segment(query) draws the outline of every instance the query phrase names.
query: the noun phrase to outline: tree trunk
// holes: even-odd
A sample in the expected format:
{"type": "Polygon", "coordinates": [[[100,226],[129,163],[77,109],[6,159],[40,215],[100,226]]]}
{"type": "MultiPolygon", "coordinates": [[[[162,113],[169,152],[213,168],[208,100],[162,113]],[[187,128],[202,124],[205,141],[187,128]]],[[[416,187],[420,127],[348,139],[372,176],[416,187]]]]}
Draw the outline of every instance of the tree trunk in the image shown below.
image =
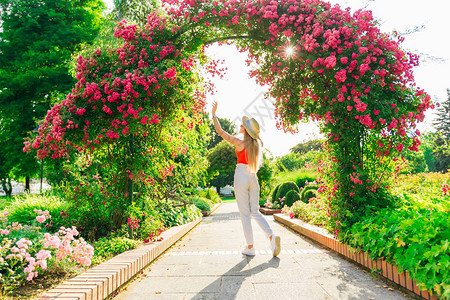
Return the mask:
{"type": "Polygon", "coordinates": [[[30,177],[28,176],[26,176],[25,183],[25,189],[26,191],[30,191],[30,177]]]}

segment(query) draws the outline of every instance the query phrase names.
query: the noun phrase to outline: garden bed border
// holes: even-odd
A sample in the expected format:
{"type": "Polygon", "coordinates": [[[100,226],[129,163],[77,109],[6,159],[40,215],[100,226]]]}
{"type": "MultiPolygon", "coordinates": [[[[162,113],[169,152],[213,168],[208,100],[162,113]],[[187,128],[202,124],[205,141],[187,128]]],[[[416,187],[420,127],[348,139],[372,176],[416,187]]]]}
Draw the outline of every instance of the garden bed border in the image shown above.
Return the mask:
{"type": "Polygon", "coordinates": [[[297,219],[292,219],[288,216],[284,214],[274,214],[274,219],[295,231],[315,241],[345,257],[349,260],[361,266],[365,269],[371,270],[375,268],[379,270],[378,275],[383,277],[386,279],[407,290],[411,293],[424,299],[431,300],[439,300],[437,296],[426,290],[422,290],[417,286],[416,281],[411,279],[407,271],[401,272],[400,274],[395,266],[381,259],[374,261],[370,258],[368,254],[363,251],[357,252],[352,251],[351,247],[340,242],[331,235],[318,232],[314,230],[315,226],[305,223],[297,219]]]}
{"type": "Polygon", "coordinates": [[[196,220],[182,225],[173,227],[161,233],[162,241],[144,245],[136,249],[130,250],[120,254],[112,258],[53,288],[36,297],[36,299],[43,300],[57,299],[72,300],[98,300],[107,298],[113,295],[120,287],[126,283],[141,271],[197,225],[201,222],[202,218],[197,218],[196,220]]]}
{"type": "Polygon", "coordinates": [[[281,213],[282,209],[271,209],[263,207],[260,207],[259,211],[263,214],[266,215],[270,215],[277,214],[281,213]]]}

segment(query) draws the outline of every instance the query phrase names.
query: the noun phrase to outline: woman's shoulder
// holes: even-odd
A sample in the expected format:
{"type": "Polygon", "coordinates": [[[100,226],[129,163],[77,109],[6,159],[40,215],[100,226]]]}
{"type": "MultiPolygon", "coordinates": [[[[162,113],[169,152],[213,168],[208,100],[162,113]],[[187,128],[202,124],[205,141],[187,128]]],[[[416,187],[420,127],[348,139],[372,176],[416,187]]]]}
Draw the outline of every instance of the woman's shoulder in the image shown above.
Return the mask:
{"type": "Polygon", "coordinates": [[[244,141],[236,137],[237,141],[238,140],[236,144],[235,145],[235,150],[238,152],[242,151],[246,148],[245,147],[244,141]]]}

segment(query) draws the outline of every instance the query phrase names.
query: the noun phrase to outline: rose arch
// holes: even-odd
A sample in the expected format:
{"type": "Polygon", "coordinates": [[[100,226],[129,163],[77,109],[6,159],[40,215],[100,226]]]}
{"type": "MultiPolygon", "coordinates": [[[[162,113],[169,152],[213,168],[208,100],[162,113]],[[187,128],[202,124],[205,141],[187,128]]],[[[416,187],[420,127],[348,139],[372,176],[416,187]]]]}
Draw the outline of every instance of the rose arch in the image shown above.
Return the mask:
{"type": "Polygon", "coordinates": [[[386,192],[386,173],[395,163],[394,157],[406,147],[415,151],[420,143],[415,125],[424,119],[424,112],[432,106],[429,96],[415,86],[412,70],[418,63],[418,57],[400,50],[401,39],[380,32],[370,12],[361,10],[354,13],[318,0],[234,1],[187,0],[183,1],[165,0],[162,8],[149,15],[147,24],[142,28],[122,22],[116,27],[115,36],[124,42],[118,49],[99,49],[87,57],[79,57],[76,77],[78,81],[70,94],[51,109],[39,129],[39,135],[25,144],[25,150],[37,149],[38,158],[49,156],[54,158],[69,157],[74,149],[89,156],[88,165],[95,160],[103,161],[102,166],[115,169],[110,177],[111,184],[121,182],[119,202],[125,200],[133,184],[147,188],[170,176],[175,167],[170,159],[189,155],[190,132],[198,129],[202,122],[201,113],[205,104],[205,88],[197,68],[205,59],[203,50],[206,45],[219,41],[233,41],[241,51],[246,51],[254,68],[251,74],[258,82],[269,86],[269,95],[276,100],[277,125],[286,131],[293,131],[301,120],[318,120],[327,139],[326,147],[330,150],[330,160],[321,165],[324,179],[320,191],[330,202],[330,223],[336,230],[348,226],[360,215],[391,204],[386,192]]]}

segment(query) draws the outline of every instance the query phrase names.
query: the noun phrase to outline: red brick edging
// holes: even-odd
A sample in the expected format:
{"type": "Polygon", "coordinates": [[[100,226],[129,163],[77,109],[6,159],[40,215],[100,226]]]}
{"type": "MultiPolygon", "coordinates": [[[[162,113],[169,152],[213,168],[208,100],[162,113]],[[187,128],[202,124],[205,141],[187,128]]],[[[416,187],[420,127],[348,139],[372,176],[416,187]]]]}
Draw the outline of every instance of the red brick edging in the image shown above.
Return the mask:
{"type": "Polygon", "coordinates": [[[398,272],[396,267],[389,263],[383,260],[374,261],[370,259],[368,254],[363,251],[357,253],[351,250],[351,247],[340,242],[331,235],[323,234],[312,230],[313,226],[305,223],[297,219],[292,219],[288,216],[283,214],[274,214],[274,219],[301,234],[344,256],[349,259],[366,268],[378,270],[378,274],[395,283],[403,287],[416,295],[428,300],[439,300],[437,296],[426,290],[420,290],[415,281],[411,279],[407,271],[400,273],[398,272]]]}
{"type": "Polygon", "coordinates": [[[199,218],[189,223],[171,228],[161,233],[163,241],[145,245],[139,248],[122,253],[105,262],[100,264],[46,292],[36,298],[40,300],[60,299],[69,300],[97,300],[104,299],[111,295],[120,287],[141,271],[145,267],[149,264],[203,220],[199,218]]]}
{"type": "Polygon", "coordinates": [[[280,212],[283,210],[279,209],[271,209],[263,207],[260,207],[259,211],[262,213],[266,215],[270,215],[282,213],[280,212]]]}

